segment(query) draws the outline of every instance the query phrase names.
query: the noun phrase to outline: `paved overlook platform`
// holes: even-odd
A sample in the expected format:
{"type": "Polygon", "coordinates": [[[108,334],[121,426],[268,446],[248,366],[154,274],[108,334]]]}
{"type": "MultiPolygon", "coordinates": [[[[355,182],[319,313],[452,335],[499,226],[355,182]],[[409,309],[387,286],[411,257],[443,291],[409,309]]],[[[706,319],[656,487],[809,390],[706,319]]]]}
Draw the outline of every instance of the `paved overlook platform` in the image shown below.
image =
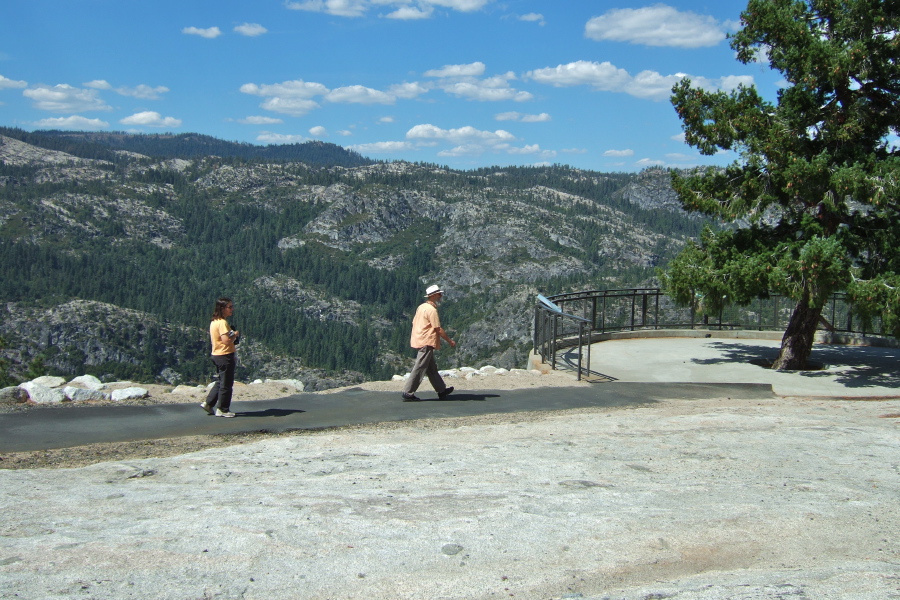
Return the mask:
{"type": "MultiPolygon", "coordinates": [[[[698,384],[770,384],[774,393],[781,396],[817,396],[858,398],[900,396],[900,348],[818,343],[814,345],[809,361],[810,371],[775,371],[767,367],[778,355],[781,343],[781,333],[743,331],[725,332],[693,330],[689,331],[649,331],[618,334],[605,341],[592,344],[589,380],[599,382],[638,382],[666,384],[688,382],[698,384]]],[[[572,370],[577,364],[577,349],[570,349],[562,354],[563,360],[557,367],[572,370]]]]}

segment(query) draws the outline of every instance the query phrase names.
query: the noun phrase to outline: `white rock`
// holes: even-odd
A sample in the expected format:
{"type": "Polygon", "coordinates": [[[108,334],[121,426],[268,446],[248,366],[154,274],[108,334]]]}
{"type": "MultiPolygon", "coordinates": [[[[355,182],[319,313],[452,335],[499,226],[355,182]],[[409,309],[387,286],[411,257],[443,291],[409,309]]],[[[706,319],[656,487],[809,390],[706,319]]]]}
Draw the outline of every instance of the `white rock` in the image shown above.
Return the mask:
{"type": "Polygon", "coordinates": [[[112,387],[132,387],[133,383],[129,381],[117,381],[115,382],[111,382],[102,384],[101,389],[108,389],[112,387]]]}
{"type": "Polygon", "coordinates": [[[408,376],[408,373],[407,376],[396,375],[397,374],[393,375],[391,380],[394,381],[401,381],[405,380],[408,376]]]}
{"type": "Polygon", "coordinates": [[[257,379],[253,381],[248,385],[256,385],[261,384],[264,382],[260,379],[257,379]]]}
{"type": "Polygon", "coordinates": [[[496,373],[497,369],[497,368],[491,365],[486,365],[477,370],[483,374],[492,374],[496,373]]]}
{"type": "Polygon", "coordinates": [[[149,393],[148,389],[137,387],[127,387],[129,388],[120,389],[112,391],[111,396],[112,400],[117,401],[132,399],[138,399],[147,397],[149,393]]]}
{"type": "Polygon", "coordinates": [[[98,390],[71,386],[66,386],[63,390],[66,397],[73,402],[78,402],[96,400],[106,400],[110,397],[108,395],[98,390]]]}
{"type": "Polygon", "coordinates": [[[193,394],[204,391],[205,388],[202,386],[197,386],[179,385],[174,388],[170,393],[177,394],[193,394]]]}
{"type": "Polygon", "coordinates": [[[527,370],[515,368],[508,371],[514,375],[525,375],[532,376],[539,375],[541,371],[533,370],[527,370]]]}
{"type": "Polygon", "coordinates": [[[476,371],[478,370],[471,367],[460,367],[458,370],[462,373],[471,373],[476,371]]]}
{"type": "Polygon", "coordinates": [[[280,379],[274,380],[267,379],[265,383],[272,383],[286,385],[292,387],[301,392],[304,391],[305,386],[302,381],[295,379],[280,379]]]}
{"type": "Polygon", "coordinates": [[[509,370],[508,370],[504,368],[497,368],[494,373],[496,375],[505,375],[509,373],[509,370]]]}
{"type": "Polygon", "coordinates": [[[57,388],[65,384],[66,382],[65,378],[54,376],[42,376],[34,379],[30,382],[49,388],[57,388]]]}
{"type": "Polygon", "coordinates": [[[91,375],[82,375],[71,380],[69,384],[73,386],[80,387],[90,390],[99,390],[103,387],[103,383],[96,377],[91,375]]]}
{"type": "Polygon", "coordinates": [[[27,392],[30,401],[39,404],[53,404],[63,402],[68,399],[62,389],[54,388],[50,388],[32,381],[23,383],[19,387],[27,392]]]}
{"type": "Polygon", "coordinates": [[[459,378],[459,371],[455,369],[439,371],[440,377],[451,378],[459,378]]]}

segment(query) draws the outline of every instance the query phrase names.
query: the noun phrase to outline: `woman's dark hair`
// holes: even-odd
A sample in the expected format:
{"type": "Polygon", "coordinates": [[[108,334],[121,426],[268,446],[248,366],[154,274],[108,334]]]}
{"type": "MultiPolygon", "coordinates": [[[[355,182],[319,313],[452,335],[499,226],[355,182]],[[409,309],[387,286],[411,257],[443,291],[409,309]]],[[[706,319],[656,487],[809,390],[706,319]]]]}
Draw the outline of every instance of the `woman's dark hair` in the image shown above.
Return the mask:
{"type": "Polygon", "coordinates": [[[222,297],[216,300],[213,314],[211,320],[221,319],[224,318],[224,310],[228,307],[233,305],[232,299],[228,297],[222,297]]]}

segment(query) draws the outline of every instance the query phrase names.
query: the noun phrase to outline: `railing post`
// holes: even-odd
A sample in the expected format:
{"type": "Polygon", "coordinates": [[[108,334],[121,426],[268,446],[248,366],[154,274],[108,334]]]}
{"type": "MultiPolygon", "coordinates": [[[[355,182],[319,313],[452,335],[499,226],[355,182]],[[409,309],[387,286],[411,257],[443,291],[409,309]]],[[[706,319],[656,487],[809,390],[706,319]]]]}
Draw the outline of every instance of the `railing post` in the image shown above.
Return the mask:
{"type": "Polygon", "coordinates": [[[655,302],[654,325],[654,329],[659,329],[659,312],[660,292],[658,289],[655,294],[655,302]]]}
{"type": "Polygon", "coordinates": [[[582,376],[582,369],[583,345],[584,323],[580,321],[579,326],[579,330],[578,369],[578,373],[577,380],[581,382],[582,376]]]}
{"type": "Polygon", "coordinates": [[[601,317],[601,333],[605,333],[606,327],[605,323],[606,321],[607,299],[607,293],[608,292],[604,291],[603,300],[603,309],[601,317]]]}
{"type": "Polygon", "coordinates": [[[630,329],[633,331],[635,328],[635,309],[636,299],[635,290],[632,290],[631,299],[631,314],[630,329]]]}
{"type": "Polygon", "coordinates": [[[553,324],[552,326],[553,330],[551,352],[551,366],[555,371],[556,365],[556,354],[557,348],[556,344],[558,329],[558,316],[553,314],[553,324]]]}
{"type": "Polygon", "coordinates": [[[641,327],[645,327],[647,323],[647,311],[648,297],[646,293],[642,293],[642,304],[641,323],[641,327]]]}

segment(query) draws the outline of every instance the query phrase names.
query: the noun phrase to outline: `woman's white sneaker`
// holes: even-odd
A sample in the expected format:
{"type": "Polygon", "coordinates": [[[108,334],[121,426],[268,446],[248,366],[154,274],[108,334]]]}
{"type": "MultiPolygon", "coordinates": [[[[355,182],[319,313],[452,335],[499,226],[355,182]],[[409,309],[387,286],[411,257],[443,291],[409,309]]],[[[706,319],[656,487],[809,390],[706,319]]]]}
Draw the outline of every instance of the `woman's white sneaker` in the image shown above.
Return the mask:
{"type": "Polygon", "coordinates": [[[216,417],[220,417],[231,418],[237,416],[232,412],[228,411],[224,411],[224,412],[217,408],[215,411],[215,415],[216,417]]]}

